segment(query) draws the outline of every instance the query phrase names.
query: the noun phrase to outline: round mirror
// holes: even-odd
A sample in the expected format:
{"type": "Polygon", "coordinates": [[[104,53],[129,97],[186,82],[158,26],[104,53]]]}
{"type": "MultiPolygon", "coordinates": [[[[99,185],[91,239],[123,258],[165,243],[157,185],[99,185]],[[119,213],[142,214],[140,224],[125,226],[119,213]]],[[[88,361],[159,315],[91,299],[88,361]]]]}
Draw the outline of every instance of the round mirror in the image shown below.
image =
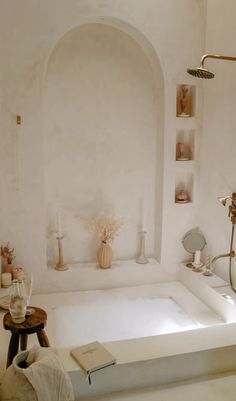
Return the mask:
{"type": "Polygon", "coordinates": [[[206,241],[204,235],[198,230],[194,229],[187,232],[183,238],[182,242],[184,249],[188,252],[193,254],[198,250],[203,250],[206,244],[206,241]]]}

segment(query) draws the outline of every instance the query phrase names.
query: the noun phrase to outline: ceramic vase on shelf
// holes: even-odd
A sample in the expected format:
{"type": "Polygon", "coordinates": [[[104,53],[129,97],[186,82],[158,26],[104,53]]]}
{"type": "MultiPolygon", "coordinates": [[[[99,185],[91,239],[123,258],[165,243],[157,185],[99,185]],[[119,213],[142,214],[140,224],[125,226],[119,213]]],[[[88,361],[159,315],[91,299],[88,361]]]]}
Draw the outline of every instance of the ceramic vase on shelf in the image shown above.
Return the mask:
{"type": "Polygon", "coordinates": [[[178,142],[177,145],[177,149],[176,160],[179,161],[188,161],[189,159],[189,157],[186,157],[185,152],[186,154],[186,145],[183,143],[182,142],[178,142]]]}
{"type": "Polygon", "coordinates": [[[15,267],[14,265],[10,263],[7,263],[3,265],[3,272],[11,273],[13,276],[13,271],[15,267]]]}
{"type": "Polygon", "coordinates": [[[184,190],[180,190],[176,195],[175,201],[177,202],[175,203],[187,203],[191,200],[189,200],[189,196],[187,192],[184,190]]]}
{"type": "Polygon", "coordinates": [[[104,241],[102,241],[100,246],[98,250],[97,251],[97,257],[98,267],[103,269],[110,268],[112,264],[112,256],[113,254],[111,246],[106,242],[104,241]]]}
{"type": "Polygon", "coordinates": [[[179,111],[177,115],[179,117],[190,117],[190,87],[187,85],[181,85],[180,89],[179,98],[179,111]]]}

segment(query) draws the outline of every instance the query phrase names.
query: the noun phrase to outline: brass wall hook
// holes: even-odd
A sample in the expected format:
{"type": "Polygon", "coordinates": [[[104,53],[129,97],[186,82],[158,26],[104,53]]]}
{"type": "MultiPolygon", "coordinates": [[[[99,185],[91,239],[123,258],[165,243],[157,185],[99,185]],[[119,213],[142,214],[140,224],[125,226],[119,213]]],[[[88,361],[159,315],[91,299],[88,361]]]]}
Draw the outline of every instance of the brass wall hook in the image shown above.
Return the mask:
{"type": "Polygon", "coordinates": [[[22,122],[21,115],[17,115],[16,117],[16,121],[17,125],[21,125],[22,122]]]}

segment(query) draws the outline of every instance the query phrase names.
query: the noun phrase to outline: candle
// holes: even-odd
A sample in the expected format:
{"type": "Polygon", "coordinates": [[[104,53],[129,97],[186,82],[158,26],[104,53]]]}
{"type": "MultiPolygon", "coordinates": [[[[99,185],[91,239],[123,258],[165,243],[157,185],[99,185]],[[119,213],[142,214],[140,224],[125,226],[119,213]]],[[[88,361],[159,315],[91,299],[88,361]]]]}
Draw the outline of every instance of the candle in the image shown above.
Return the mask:
{"type": "Polygon", "coordinates": [[[62,231],[61,216],[61,212],[60,209],[57,213],[57,229],[58,237],[61,238],[62,236],[62,231]]]}
{"type": "Polygon", "coordinates": [[[12,278],[12,277],[11,273],[7,272],[3,273],[2,272],[1,283],[2,281],[2,286],[3,288],[7,288],[7,287],[11,286],[12,278]]]}
{"type": "Polygon", "coordinates": [[[140,203],[140,208],[141,224],[141,231],[144,231],[146,227],[146,220],[145,205],[144,198],[141,198],[140,203]]]}
{"type": "Polygon", "coordinates": [[[194,260],[194,264],[198,265],[202,262],[200,260],[201,252],[202,251],[198,250],[195,252],[194,260]]]}

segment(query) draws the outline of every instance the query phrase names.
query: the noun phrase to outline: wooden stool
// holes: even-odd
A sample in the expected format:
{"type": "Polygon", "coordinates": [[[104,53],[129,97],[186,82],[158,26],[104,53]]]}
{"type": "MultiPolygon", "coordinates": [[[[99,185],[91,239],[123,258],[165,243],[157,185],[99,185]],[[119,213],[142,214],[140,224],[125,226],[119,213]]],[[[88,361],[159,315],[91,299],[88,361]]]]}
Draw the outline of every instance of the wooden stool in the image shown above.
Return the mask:
{"type": "Polygon", "coordinates": [[[47,317],[47,313],[43,310],[36,307],[31,307],[36,311],[30,315],[27,315],[25,321],[22,323],[14,323],[9,311],[4,315],[3,322],[4,328],[11,331],[11,337],[8,350],[7,367],[12,364],[13,357],[18,353],[19,343],[20,339],[20,350],[27,350],[27,339],[29,334],[36,333],[39,343],[43,347],[49,347],[50,345],[46,334],[44,328],[46,325],[47,317]]]}

